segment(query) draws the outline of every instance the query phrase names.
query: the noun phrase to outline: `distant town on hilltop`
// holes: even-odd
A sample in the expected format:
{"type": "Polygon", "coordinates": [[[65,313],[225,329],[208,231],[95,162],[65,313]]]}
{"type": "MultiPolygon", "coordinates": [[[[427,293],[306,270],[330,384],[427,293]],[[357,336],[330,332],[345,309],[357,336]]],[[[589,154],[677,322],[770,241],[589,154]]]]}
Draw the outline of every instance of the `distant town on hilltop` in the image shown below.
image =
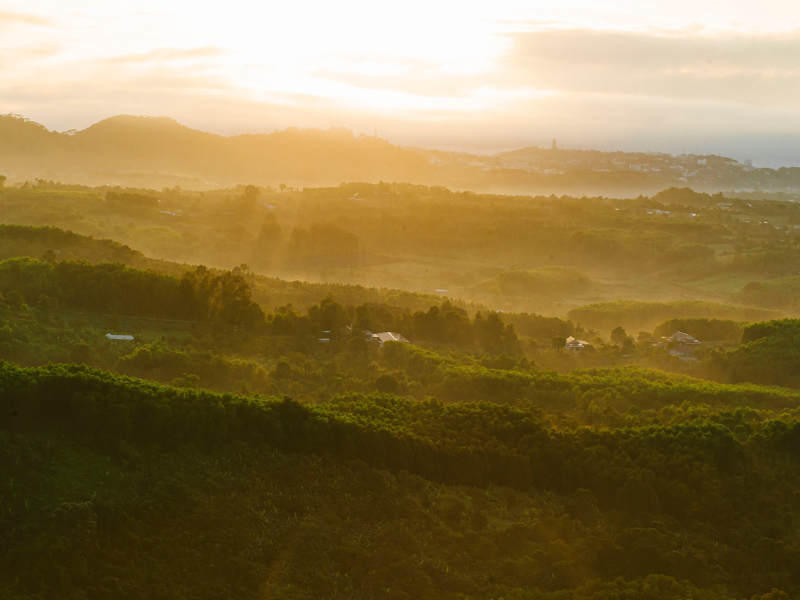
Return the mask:
{"type": "Polygon", "coordinates": [[[561,149],[554,139],[551,148],[543,148],[535,146],[489,155],[484,155],[416,149],[427,156],[432,163],[444,167],[463,165],[485,171],[507,170],[522,171],[543,176],[563,176],[575,171],[588,171],[597,173],[642,175],[703,191],[726,190],[750,193],[759,191],[795,195],[800,194],[800,168],[756,168],[749,159],[741,161],[719,155],[673,154],[661,152],[633,152],[561,149]]]}

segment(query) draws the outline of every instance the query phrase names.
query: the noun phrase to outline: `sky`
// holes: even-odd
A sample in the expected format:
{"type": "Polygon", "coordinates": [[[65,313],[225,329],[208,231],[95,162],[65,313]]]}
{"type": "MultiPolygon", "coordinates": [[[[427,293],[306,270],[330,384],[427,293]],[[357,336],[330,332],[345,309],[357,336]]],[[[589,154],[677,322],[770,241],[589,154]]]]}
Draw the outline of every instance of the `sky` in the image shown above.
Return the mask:
{"type": "Polygon", "coordinates": [[[353,0],[324,1],[164,0],[0,0],[0,113],[17,113],[58,131],[81,129],[115,114],[169,116],[186,125],[220,134],[261,133],[289,127],[344,127],[386,138],[396,144],[486,153],[558,141],[559,147],[724,155],[753,161],[756,166],[800,166],[800,3],[795,0],[495,0],[491,2],[419,0],[384,2],[353,0]]]}

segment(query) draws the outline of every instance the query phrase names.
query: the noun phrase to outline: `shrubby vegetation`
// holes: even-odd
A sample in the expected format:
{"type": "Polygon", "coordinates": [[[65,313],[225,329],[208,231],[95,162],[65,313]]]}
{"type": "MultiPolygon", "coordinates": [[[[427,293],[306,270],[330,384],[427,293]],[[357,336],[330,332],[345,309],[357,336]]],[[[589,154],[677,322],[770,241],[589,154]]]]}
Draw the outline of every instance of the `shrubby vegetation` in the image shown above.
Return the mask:
{"type": "Polygon", "coordinates": [[[786,310],[797,310],[800,297],[800,277],[793,276],[761,281],[754,281],[749,283],[735,296],[736,300],[744,304],[766,308],[786,310]]]}
{"type": "Polygon", "coordinates": [[[581,261],[592,265],[607,264],[638,269],[669,266],[705,258],[713,258],[715,252],[706,245],[681,241],[675,235],[662,231],[633,231],[622,229],[588,229],[574,232],[570,238],[568,244],[571,251],[579,255],[581,261]]]}
{"type": "Polygon", "coordinates": [[[685,318],[683,319],[669,319],[655,328],[653,335],[659,337],[664,337],[672,335],[677,331],[687,333],[702,342],[715,341],[729,341],[737,344],[743,332],[744,324],[733,320],[698,318],[685,318]]]}
{"type": "Polygon", "coordinates": [[[526,313],[503,313],[503,320],[513,325],[518,333],[532,338],[541,339],[550,339],[557,336],[562,337],[566,337],[575,333],[575,325],[570,321],[558,318],[526,313]]]}
{"type": "Polygon", "coordinates": [[[767,245],[762,251],[736,255],[732,258],[729,268],[732,271],[753,276],[765,276],[769,278],[785,278],[790,281],[780,282],[772,287],[769,279],[765,280],[768,289],[774,287],[780,289],[786,287],[790,290],[796,289],[792,284],[792,279],[800,270],[800,250],[795,246],[796,242],[792,242],[792,246],[784,247],[767,245]]]}
{"type": "Polygon", "coordinates": [[[572,597],[644,587],[660,589],[662,595],[701,588],[710,599],[749,597],[777,587],[795,593],[794,521],[777,517],[796,513],[794,480],[782,476],[785,469],[796,470],[798,421],[766,421],[758,432],[746,433],[754,415],[740,409],[689,418],[685,423],[619,429],[553,428],[540,409],[491,404],[419,402],[388,395],[343,395],[315,407],[275,398],[245,397],[166,387],[73,366],[22,369],[6,364],[0,366],[3,468],[16,482],[2,519],[4,539],[16,550],[5,558],[3,573],[8,592],[58,596],[97,586],[124,597],[170,585],[189,586],[171,593],[190,596],[232,585],[237,597],[255,597],[266,583],[285,597],[333,597],[340,589],[369,598],[394,587],[398,598],[434,592],[438,597],[481,597],[486,587],[521,598],[572,587],[572,597]],[[175,534],[194,549],[194,560],[206,565],[216,551],[189,522],[205,513],[204,527],[222,547],[216,567],[186,580],[189,555],[173,547],[175,534]],[[57,448],[59,469],[72,474],[78,489],[59,487],[45,495],[33,491],[38,471],[52,462],[57,448]],[[142,565],[134,539],[158,543],[146,553],[161,561],[144,581],[134,565],[142,565]],[[43,569],[39,547],[51,547],[54,533],[68,543],[43,569]],[[43,423],[64,432],[52,451],[36,432],[43,423]],[[273,450],[324,457],[324,462],[274,455],[273,450]],[[288,571],[274,553],[288,552],[295,566],[288,571]],[[397,473],[396,477],[364,470],[359,463],[397,473]],[[242,553],[246,539],[264,551],[242,553]],[[305,523],[293,545],[288,542],[297,523],[305,523]],[[366,570],[357,567],[370,539],[366,570]]]}
{"type": "MultiPolygon", "coordinates": [[[[259,286],[250,284],[260,303],[274,308],[291,302],[304,310],[330,291],[343,302],[355,304],[376,300],[383,286],[430,292],[447,288],[454,296],[498,309],[563,315],[564,306],[604,299],[652,297],[654,287],[665,297],[676,295],[690,281],[698,297],[724,301],[736,288],[722,283],[746,276],[759,282],[798,273],[800,262],[793,226],[800,222],[797,206],[789,202],[756,202],[675,189],[650,198],[629,199],[509,196],[452,191],[442,187],[396,183],[347,183],[336,187],[296,189],[290,187],[245,185],[200,193],[172,184],[162,189],[72,186],[37,180],[21,187],[5,187],[0,194],[0,207],[7,222],[58,227],[96,238],[112,238],[142,251],[149,257],[228,270],[234,265],[249,264],[255,277],[271,274],[264,287],[280,288],[274,277],[314,281],[331,287],[325,290],[304,284],[293,297],[260,296],[259,286]],[[551,281],[553,273],[572,273],[579,268],[594,284],[587,287],[577,279],[551,281]],[[338,294],[332,281],[355,286],[338,294]],[[357,301],[341,297],[348,292],[362,294],[357,301]],[[558,297],[545,291],[566,288],[558,297]]],[[[19,243],[19,251],[36,259],[49,249],[65,253],[59,259],[95,261],[80,249],[19,243]]],[[[102,260],[180,274],[169,264],[156,265],[109,256],[102,260]]],[[[779,308],[795,310],[784,302],[779,308]]]]}
{"type": "Polygon", "coordinates": [[[43,296],[52,297],[62,306],[84,311],[152,317],[187,319],[215,319],[231,324],[259,325],[265,317],[259,306],[250,300],[250,288],[239,272],[229,272],[218,275],[201,266],[181,279],[151,271],[132,269],[118,263],[104,263],[93,265],[87,262],[62,262],[55,264],[22,258],[0,261],[0,292],[20,294],[28,304],[34,304],[43,296]]]}
{"type": "MultiPolygon", "coordinates": [[[[120,263],[133,268],[155,271],[162,274],[181,277],[188,271],[195,270],[195,266],[148,258],[138,251],[108,239],[97,239],[52,227],[35,227],[0,224],[0,259],[17,258],[32,258],[55,264],[65,260],[71,262],[88,262],[95,265],[101,263],[120,263]]],[[[300,310],[305,310],[318,302],[320,298],[333,293],[344,304],[383,303],[405,309],[416,310],[426,309],[441,301],[438,296],[388,288],[379,288],[337,283],[317,283],[295,280],[291,281],[257,274],[251,271],[247,265],[241,265],[238,270],[250,287],[254,299],[264,306],[273,307],[292,305],[300,310]]],[[[482,305],[470,304],[453,300],[455,304],[473,311],[485,309],[482,305]]],[[[226,271],[212,268],[211,273],[220,274],[226,271]]]]}
{"type": "MultiPolygon", "coordinates": [[[[2,189],[0,207],[7,219],[50,227],[0,226],[0,360],[0,425],[0,596],[11,598],[445,598],[451,600],[627,598],[774,599],[798,596],[800,435],[796,320],[768,321],[779,312],[707,302],[614,302],[578,307],[565,319],[531,313],[531,303],[545,297],[553,314],[623,289],[646,272],[649,286],[711,285],[733,291],[725,277],[751,278],[791,273],[797,253],[788,228],[800,212],[787,202],[751,203],[676,189],[638,200],[502,197],[397,183],[359,184],[304,190],[245,186],[199,195],[173,186],[162,190],[74,187],[39,180],[23,188],[2,189]],[[705,342],[690,362],[648,339],[682,330],[705,342]],[[329,281],[395,280],[409,272],[403,286],[433,294],[329,281]],[[412,344],[367,342],[366,332],[401,332],[412,344]],[[577,354],[561,350],[570,334],[594,345],[577,354]],[[177,262],[153,260],[108,236],[177,262]],[[107,333],[131,333],[135,340],[108,340],[107,333]],[[472,303],[452,298],[473,290],[472,303]]],[[[791,281],[759,280],[759,284],[792,298],[791,281]]],[[[761,300],[752,303],[791,311],[794,304],[761,300]]]]}
{"type": "Polygon", "coordinates": [[[131,192],[120,192],[110,191],[106,193],[106,201],[122,211],[144,211],[156,209],[160,199],[153,195],[131,192]]]}
{"type": "Polygon", "coordinates": [[[47,256],[49,262],[57,260],[85,260],[93,263],[104,262],[120,262],[132,266],[142,266],[147,260],[142,253],[108,239],[98,240],[72,232],[52,227],[31,227],[8,224],[0,224],[0,259],[22,257],[39,258],[47,256]]]}
{"type": "Polygon", "coordinates": [[[591,285],[590,280],[586,274],[572,267],[544,267],[540,269],[504,271],[492,278],[478,284],[475,289],[485,293],[515,296],[545,295],[550,296],[574,292],[586,291],[591,285]]]}
{"type": "Polygon", "coordinates": [[[580,307],[569,311],[568,316],[572,321],[579,322],[586,326],[607,330],[623,324],[631,329],[650,329],[669,319],[725,319],[739,321],[757,321],[780,316],[780,312],[760,309],[718,304],[709,302],[689,300],[667,302],[621,301],[594,304],[580,307]]]}
{"type": "Polygon", "coordinates": [[[743,330],[741,345],[728,352],[720,351],[712,353],[706,358],[706,367],[710,376],[722,381],[739,382],[751,382],[770,385],[788,386],[794,388],[800,387],[800,321],[791,319],[751,324],[743,330]]]}

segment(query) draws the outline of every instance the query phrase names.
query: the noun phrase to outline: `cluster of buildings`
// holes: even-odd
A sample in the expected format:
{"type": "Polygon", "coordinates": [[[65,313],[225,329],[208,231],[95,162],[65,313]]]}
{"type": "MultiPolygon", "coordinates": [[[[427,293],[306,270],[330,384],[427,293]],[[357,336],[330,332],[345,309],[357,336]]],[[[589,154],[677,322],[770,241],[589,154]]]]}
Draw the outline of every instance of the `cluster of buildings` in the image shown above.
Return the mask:
{"type": "MultiPolygon", "coordinates": [[[[641,343],[654,347],[668,348],[670,356],[675,356],[683,360],[696,360],[692,355],[702,343],[695,338],[685,332],[677,331],[670,336],[659,338],[652,338],[645,340],[641,343]]],[[[587,341],[578,339],[571,336],[566,339],[565,349],[567,352],[578,353],[593,347],[591,343],[587,341]]]]}
{"type": "Polygon", "coordinates": [[[679,182],[716,189],[740,188],[782,191],[797,193],[800,189],[797,171],[787,179],[786,173],[771,169],[756,169],[750,159],[741,161],[716,155],[682,154],[676,155],[657,152],[640,152],[636,153],[566,150],[555,147],[541,148],[535,146],[488,156],[481,156],[458,152],[420,150],[428,159],[431,164],[443,167],[454,166],[490,171],[511,169],[544,175],[557,175],[575,171],[593,171],[603,173],[623,171],[645,174],[664,181],[679,182]]]}
{"type": "Polygon", "coordinates": [[[686,359],[691,358],[695,351],[701,344],[695,337],[683,332],[677,331],[670,336],[662,339],[656,344],[662,347],[667,347],[671,356],[675,356],[686,359]]]}
{"type": "Polygon", "coordinates": [[[659,338],[652,338],[646,342],[653,346],[668,349],[671,356],[675,356],[683,360],[696,360],[693,355],[697,349],[702,343],[688,333],[677,331],[670,336],[659,338]]]}

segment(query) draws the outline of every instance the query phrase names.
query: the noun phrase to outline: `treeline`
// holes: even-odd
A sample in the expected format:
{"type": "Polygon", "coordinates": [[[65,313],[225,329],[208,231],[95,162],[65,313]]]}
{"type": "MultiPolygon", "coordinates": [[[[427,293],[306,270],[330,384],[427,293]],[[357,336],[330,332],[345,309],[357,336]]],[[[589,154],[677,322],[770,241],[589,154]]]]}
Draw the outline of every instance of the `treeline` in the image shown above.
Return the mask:
{"type": "Polygon", "coordinates": [[[794,276],[750,282],[734,296],[735,300],[744,304],[766,308],[786,310],[797,310],[800,306],[800,277],[794,276]]]}
{"type": "MultiPolygon", "coordinates": [[[[535,415],[506,405],[458,404],[446,407],[434,400],[422,403],[389,396],[350,395],[312,409],[286,399],[274,400],[167,387],[76,366],[48,366],[27,370],[4,363],[1,368],[3,428],[18,429],[46,419],[109,440],[154,441],[167,447],[188,443],[208,447],[236,440],[267,443],[284,451],[329,453],[348,458],[360,458],[375,466],[418,473],[433,480],[474,485],[500,484],[523,489],[533,486],[567,493],[580,488],[591,489],[602,505],[609,506],[619,494],[625,495],[631,477],[638,478],[650,469],[656,477],[652,484],[635,483],[649,487],[661,500],[637,505],[634,491],[631,512],[668,513],[682,517],[695,499],[707,497],[699,490],[728,473],[733,474],[742,469],[745,454],[728,429],[714,425],[692,424],[612,433],[600,431],[548,432],[535,415]],[[670,484],[677,481],[687,484],[683,468],[706,473],[689,484],[696,490],[670,484]],[[609,463],[601,473],[599,460],[584,449],[596,448],[609,463]]],[[[720,516],[709,513],[704,516],[714,521],[720,516]]]]}
{"type": "Polygon", "coordinates": [[[693,206],[712,206],[721,202],[731,201],[725,198],[721,192],[712,195],[704,192],[697,192],[687,187],[679,188],[674,186],[663,190],[652,196],[652,200],[664,204],[675,204],[693,206]]]}
{"type": "Polygon", "coordinates": [[[352,325],[357,329],[375,332],[384,331],[396,331],[404,334],[408,339],[471,346],[483,351],[514,354],[519,353],[517,334],[542,339],[549,339],[556,335],[571,335],[575,329],[572,322],[557,318],[525,313],[498,313],[480,310],[472,320],[467,310],[449,300],[443,300],[440,305],[431,306],[427,311],[407,311],[387,303],[366,303],[354,308],[352,325]]]}
{"type": "Polygon", "coordinates": [[[653,335],[657,337],[667,337],[678,331],[689,334],[701,342],[714,341],[729,341],[733,343],[739,343],[745,324],[731,320],[721,319],[693,318],[669,319],[655,328],[653,335]]]}
{"type": "Polygon", "coordinates": [[[709,259],[714,257],[713,249],[704,244],[683,241],[678,237],[667,232],[621,229],[588,229],[574,232],[566,243],[569,252],[582,263],[592,265],[614,265],[620,267],[639,268],[667,267],[700,259],[709,259]]]}
{"type": "MultiPolygon", "coordinates": [[[[755,528],[764,531],[773,526],[768,511],[749,511],[751,489],[741,487],[740,480],[757,476],[744,450],[729,428],[703,421],[617,430],[584,429],[555,431],[542,426],[539,413],[502,405],[459,403],[446,407],[434,399],[418,402],[385,395],[345,395],[314,408],[287,400],[252,398],[187,389],[171,388],[76,366],[48,366],[35,369],[23,369],[3,363],[0,370],[2,428],[20,430],[48,420],[75,432],[90,434],[115,452],[123,441],[130,443],[156,442],[166,449],[189,443],[206,449],[238,440],[250,443],[265,443],[282,451],[333,455],[343,458],[358,458],[375,467],[418,474],[437,482],[483,486],[492,484],[566,493],[589,489],[603,510],[615,508],[632,516],[665,514],[686,523],[700,522],[723,531],[746,514],[755,528]]],[[[800,422],[770,425],[752,441],[755,448],[800,460],[800,422]]],[[[773,497],[774,508],[790,499],[773,497]]]]}
{"type": "Polygon", "coordinates": [[[243,391],[257,390],[263,393],[268,391],[270,386],[269,374],[263,365],[256,362],[227,357],[208,350],[200,351],[190,347],[181,349],[158,343],[140,345],[128,354],[119,357],[115,366],[121,372],[129,375],[169,382],[176,387],[201,387],[213,389],[243,391]]]}
{"type": "Polygon", "coordinates": [[[765,320],[781,316],[778,311],[743,307],[696,300],[685,300],[666,302],[653,302],[622,300],[583,306],[569,311],[568,318],[585,326],[608,331],[620,325],[631,330],[650,330],[667,320],[676,319],[725,319],[752,322],[765,320]]]}
{"type": "MultiPolygon", "coordinates": [[[[745,273],[754,276],[765,276],[775,278],[782,278],[793,279],[800,269],[800,251],[795,247],[785,247],[766,249],[749,253],[735,254],[727,266],[729,272],[745,273]]],[[[780,285],[771,287],[767,281],[767,289],[774,287],[783,287],[780,285]]]]}
{"type": "Polygon", "coordinates": [[[259,306],[250,300],[250,288],[240,273],[230,272],[216,274],[201,266],[179,279],[152,271],[137,270],[117,263],[60,262],[56,264],[23,258],[0,261],[0,292],[10,298],[21,298],[29,304],[53,305],[47,299],[53,299],[60,305],[71,309],[111,314],[180,319],[214,319],[229,324],[254,326],[263,323],[264,315],[259,306]]]}
{"type": "Polygon", "coordinates": [[[719,350],[710,352],[705,359],[704,366],[709,376],[717,380],[735,383],[746,382],[800,388],[800,320],[792,319],[779,320],[752,324],[745,328],[742,334],[741,345],[728,352],[719,350]]]}
{"type": "Polygon", "coordinates": [[[310,307],[305,317],[291,307],[284,307],[266,318],[274,334],[300,336],[326,332],[329,337],[346,342],[352,339],[362,340],[366,331],[377,333],[386,331],[399,332],[412,341],[455,345],[493,354],[504,353],[518,354],[520,350],[518,339],[513,325],[506,325],[497,313],[477,313],[471,320],[467,311],[446,300],[439,306],[432,306],[426,311],[412,312],[381,304],[366,304],[356,307],[344,307],[331,296],[327,296],[317,305],[310,307]]]}
{"type": "Polygon", "coordinates": [[[556,317],[547,317],[542,315],[525,313],[515,313],[503,313],[503,320],[508,323],[514,325],[516,331],[521,335],[538,339],[550,339],[554,337],[567,337],[573,335],[576,331],[575,327],[572,321],[566,320],[556,317]]]}
{"type": "MultiPolygon", "coordinates": [[[[497,313],[491,312],[485,315],[479,311],[471,321],[467,312],[445,300],[441,305],[432,307],[426,312],[419,311],[412,314],[405,313],[394,320],[395,329],[413,339],[467,346],[472,346],[477,350],[494,354],[501,353],[518,354],[520,350],[513,324],[506,325],[497,313]]],[[[373,319],[374,311],[369,308],[365,311],[357,312],[358,323],[369,324],[378,322],[373,319]]]]}
{"type": "MultiPolygon", "coordinates": [[[[276,338],[252,337],[242,349],[260,353],[258,358],[242,359],[229,357],[222,349],[230,341],[213,342],[206,333],[179,346],[161,342],[146,344],[133,350],[107,349],[110,358],[82,359],[127,374],[188,387],[200,387],[238,392],[285,393],[315,402],[326,401],[339,392],[387,391],[419,399],[434,396],[445,402],[487,402],[536,407],[566,415],[580,423],[605,425],[611,427],[672,422],[678,407],[686,408],[688,400],[713,412],[739,406],[764,411],[767,418],[800,408],[800,396],[792,390],[745,385],[721,385],[697,379],[638,368],[575,370],[567,376],[540,369],[524,357],[505,354],[470,354],[455,349],[443,352],[407,344],[387,344],[381,352],[365,343],[359,335],[321,346],[312,335],[304,347],[292,338],[276,338]]],[[[78,347],[68,343],[66,350],[51,356],[65,362],[76,359],[78,347]]],[[[747,424],[747,435],[759,429],[755,424],[747,424]]],[[[31,343],[19,350],[21,359],[31,343]]],[[[319,327],[318,323],[308,320],[308,327],[319,327]]],[[[4,347],[0,328],[0,351],[4,347]]],[[[2,355],[13,358],[13,350],[2,355]]],[[[18,348],[16,340],[7,347],[18,348]]]]}
{"type": "Polygon", "coordinates": [[[253,247],[252,264],[260,268],[318,269],[358,267],[359,262],[360,246],[359,237],[332,222],[313,223],[307,228],[294,226],[287,236],[274,213],[270,212],[264,218],[253,247]]]}
{"type": "Polygon", "coordinates": [[[585,273],[573,267],[561,266],[553,266],[536,269],[504,271],[492,278],[482,282],[474,287],[474,291],[484,293],[517,296],[543,295],[547,296],[585,291],[591,286],[591,281],[585,273]]]}
{"type": "MultiPolygon", "coordinates": [[[[753,407],[778,413],[799,407],[800,397],[793,390],[743,385],[720,385],[679,375],[632,367],[576,370],[566,375],[538,368],[519,353],[514,328],[503,323],[498,314],[478,315],[472,320],[445,304],[425,312],[392,314],[388,307],[345,307],[329,297],[303,314],[290,308],[266,316],[256,328],[217,327],[214,320],[198,323],[189,336],[155,342],[151,336],[136,336],[140,349],[106,342],[104,330],[66,326],[44,306],[37,307],[34,318],[20,319],[6,312],[5,325],[0,321],[0,357],[30,365],[52,362],[81,362],[164,382],[238,392],[276,392],[322,401],[344,391],[389,391],[420,399],[432,395],[446,402],[470,401],[537,406],[577,418],[580,422],[615,425],[670,422],[668,407],[683,406],[687,400],[713,407],[753,407]],[[387,344],[380,353],[376,344],[368,344],[360,327],[388,323],[408,337],[414,344],[387,344]],[[370,321],[379,308],[386,309],[391,321],[370,321]],[[428,337],[414,338],[414,326],[420,326],[428,337]],[[331,341],[321,345],[317,339],[323,335],[331,341]]],[[[719,376],[718,381],[749,381],[719,376]]],[[[777,383],[772,380],[748,379],[763,383],[777,383]]]]}
{"type": "Polygon", "coordinates": [[[160,201],[157,197],[145,194],[133,192],[122,192],[110,191],[106,193],[106,201],[118,210],[127,211],[148,210],[155,209],[160,201]]]}
{"type": "MultiPolygon", "coordinates": [[[[320,283],[281,279],[250,274],[247,278],[251,286],[254,300],[265,307],[277,307],[291,305],[300,310],[306,310],[319,302],[321,298],[331,295],[344,305],[381,304],[412,311],[426,310],[442,301],[439,296],[388,288],[368,287],[356,284],[320,283]]],[[[460,301],[452,300],[455,305],[473,312],[480,310],[487,310],[485,306],[464,303],[460,301]]]]}
{"type": "Polygon", "coordinates": [[[414,346],[394,345],[386,349],[383,359],[388,367],[401,371],[410,382],[418,382],[426,394],[435,395],[447,401],[487,401],[499,403],[512,403],[526,400],[551,411],[574,412],[593,406],[599,413],[610,407],[612,411],[624,413],[645,410],[659,411],[666,406],[680,406],[690,398],[694,403],[712,406],[750,406],[780,410],[800,407],[800,397],[795,391],[755,386],[723,385],[689,377],[636,367],[574,370],[567,376],[539,369],[529,363],[511,359],[476,358],[465,355],[447,355],[414,346]]]}
{"type": "Polygon", "coordinates": [[[23,258],[0,261],[0,294],[5,295],[5,302],[20,309],[25,302],[47,311],[59,307],[99,313],[186,320],[213,321],[235,326],[244,326],[274,335],[294,337],[300,339],[324,335],[328,338],[345,342],[352,337],[364,339],[364,331],[397,331],[414,340],[465,346],[487,353],[520,353],[520,347],[513,325],[506,325],[497,313],[478,313],[471,320],[466,310],[446,301],[425,311],[412,312],[382,305],[343,306],[330,295],[310,307],[305,316],[288,304],[267,316],[252,299],[250,287],[241,270],[217,273],[201,266],[179,278],[150,271],[132,269],[121,264],[76,262],[63,261],[55,264],[23,258]]]}
{"type": "MultiPolygon", "coordinates": [[[[297,228],[293,229],[286,249],[285,266],[313,268],[345,268],[359,266],[359,240],[357,236],[332,223],[319,223],[311,226],[308,230],[297,228]]],[[[274,240],[270,238],[268,250],[274,250],[274,240]]],[[[270,264],[269,256],[262,256],[260,261],[270,264]]],[[[262,244],[265,238],[263,226],[261,239],[262,244]]]]}
{"type": "Polygon", "coordinates": [[[100,262],[122,262],[131,266],[139,266],[146,259],[142,253],[127,246],[108,239],[96,239],[53,227],[36,227],[8,224],[0,224],[0,259],[5,259],[25,256],[37,259],[47,255],[53,260],[84,260],[95,263],[100,262]]]}
{"type": "MultiPolygon", "coordinates": [[[[64,261],[87,261],[93,264],[104,262],[124,264],[129,267],[152,270],[164,274],[180,277],[188,270],[197,268],[184,264],[147,258],[140,252],[109,239],[97,239],[58,228],[0,224],[0,259],[27,257],[53,263],[64,261]]],[[[332,294],[345,305],[357,305],[367,303],[382,303],[414,311],[425,309],[441,301],[439,296],[395,289],[368,287],[356,284],[322,283],[282,279],[255,274],[248,269],[239,269],[251,288],[253,299],[266,308],[290,305],[304,311],[327,295],[332,294]]],[[[278,251],[278,244],[283,240],[280,227],[275,219],[267,216],[257,251],[269,254],[278,251]]],[[[460,307],[471,311],[486,310],[484,306],[452,300],[460,307]]],[[[313,251],[325,255],[332,252],[329,245],[313,251]]],[[[218,274],[223,270],[211,269],[218,274]]],[[[138,192],[133,195],[148,195],[138,192]]],[[[318,229],[312,228],[315,235],[318,229]]]]}

